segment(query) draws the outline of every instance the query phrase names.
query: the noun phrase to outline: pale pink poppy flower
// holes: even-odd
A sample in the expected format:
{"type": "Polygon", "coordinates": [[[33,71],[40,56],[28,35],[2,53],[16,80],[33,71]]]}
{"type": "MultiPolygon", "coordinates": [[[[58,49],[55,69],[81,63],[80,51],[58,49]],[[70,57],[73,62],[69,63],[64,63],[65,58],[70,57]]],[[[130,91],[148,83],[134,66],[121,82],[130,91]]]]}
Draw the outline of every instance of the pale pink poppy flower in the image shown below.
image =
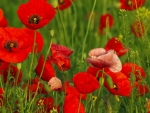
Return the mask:
{"type": "Polygon", "coordinates": [[[122,67],[122,64],[119,58],[114,52],[114,50],[112,50],[106,51],[105,49],[101,48],[94,48],[96,49],[92,49],[89,53],[90,58],[87,58],[86,61],[90,63],[93,67],[97,67],[102,68],[107,67],[111,70],[110,71],[114,72],[118,72],[121,71],[122,67]]]}
{"type": "Polygon", "coordinates": [[[61,80],[56,77],[53,77],[49,80],[48,85],[50,86],[51,90],[56,90],[62,87],[62,83],[61,80]]]}

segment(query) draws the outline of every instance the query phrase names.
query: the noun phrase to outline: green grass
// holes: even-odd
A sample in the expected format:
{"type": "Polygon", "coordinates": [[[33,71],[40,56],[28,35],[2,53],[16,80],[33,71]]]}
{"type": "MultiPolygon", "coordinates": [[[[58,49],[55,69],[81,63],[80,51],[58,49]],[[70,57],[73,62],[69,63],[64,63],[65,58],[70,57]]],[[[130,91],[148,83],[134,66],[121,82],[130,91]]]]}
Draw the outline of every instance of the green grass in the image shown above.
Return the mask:
{"type": "MultiPolygon", "coordinates": [[[[75,52],[70,56],[71,60],[71,68],[66,72],[60,72],[55,66],[56,74],[62,81],[69,80],[72,82],[72,78],[74,74],[78,72],[82,72],[86,71],[89,65],[84,59],[88,57],[88,53],[91,49],[96,48],[104,47],[109,39],[113,37],[119,37],[120,34],[124,36],[122,40],[125,46],[131,50],[128,53],[120,58],[122,63],[129,62],[133,62],[137,64],[142,67],[146,73],[146,77],[144,81],[149,87],[150,85],[150,33],[149,24],[150,18],[144,18],[140,17],[146,24],[146,28],[147,32],[142,38],[138,38],[134,36],[131,32],[130,26],[136,19],[136,10],[128,12],[129,11],[122,11],[113,4],[119,0],[76,0],[71,7],[63,11],[58,11],[53,20],[46,26],[40,29],[39,31],[42,35],[44,39],[44,47],[41,53],[46,56],[47,49],[48,49],[51,38],[49,31],[50,28],[54,29],[55,35],[51,42],[66,46],[75,52]],[[100,35],[98,32],[100,14],[101,15],[106,12],[112,14],[115,22],[113,27],[108,30],[106,35],[100,35]],[[93,14],[95,12],[90,21],[87,16],[92,10],[95,1],[95,6],[93,10],[93,14]],[[87,27],[89,22],[89,28],[87,27]]],[[[120,101],[117,101],[114,96],[110,93],[103,85],[99,90],[94,92],[87,95],[87,99],[85,101],[81,100],[85,107],[86,113],[146,113],[146,98],[150,98],[150,94],[148,93],[145,95],[137,97],[135,91],[133,91],[130,97],[119,96],[120,101]],[[92,96],[96,96],[97,100],[92,102],[92,96]],[[100,89],[100,93],[98,96],[97,94],[100,89]]],[[[21,85],[12,87],[2,82],[1,83],[0,87],[4,86],[6,90],[5,93],[6,103],[1,109],[1,113],[14,113],[14,112],[18,106],[22,110],[18,113],[33,113],[37,107],[36,107],[35,103],[38,98],[43,97],[50,96],[55,98],[60,105],[60,113],[62,113],[62,110],[64,93],[62,92],[51,91],[48,95],[41,94],[36,96],[32,104],[32,97],[28,102],[26,99],[27,91],[22,89],[21,86],[28,78],[29,69],[28,68],[30,64],[31,56],[22,63],[23,79],[21,85]],[[17,100],[18,100],[18,104],[15,104],[17,100]]],[[[23,25],[18,18],[16,11],[21,4],[26,2],[29,0],[2,0],[0,4],[0,8],[2,8],[10,26],[19,28],[24,26],[23,25]]],[[[149,7],[150,1],[147,0],[144,6],[145,7],[150,10],[149,7]]],[[[31,74],[32,78],[36,76],[35,72],[32,70],[31,74]]],[[[37,59],[35,59],[34,63],[35,67],[37,63],[37,59]]],[[[35,57],[39,58],[39,54],[35,57]]],[[[47,82],[41,81],[45,84],[47,82]]]]}

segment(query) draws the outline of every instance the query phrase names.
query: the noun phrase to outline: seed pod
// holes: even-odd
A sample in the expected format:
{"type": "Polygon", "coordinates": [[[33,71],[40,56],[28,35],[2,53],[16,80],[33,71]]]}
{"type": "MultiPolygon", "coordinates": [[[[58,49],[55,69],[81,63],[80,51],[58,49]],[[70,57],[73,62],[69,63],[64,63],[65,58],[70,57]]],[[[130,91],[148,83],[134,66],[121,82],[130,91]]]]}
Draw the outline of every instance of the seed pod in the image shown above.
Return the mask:
{"type": "Polygon", "coordinates": [[[113,88],[113,84],[114,85],[111,77],[107,75],[106,76],[106,80],[110,88],[113,88]]]}

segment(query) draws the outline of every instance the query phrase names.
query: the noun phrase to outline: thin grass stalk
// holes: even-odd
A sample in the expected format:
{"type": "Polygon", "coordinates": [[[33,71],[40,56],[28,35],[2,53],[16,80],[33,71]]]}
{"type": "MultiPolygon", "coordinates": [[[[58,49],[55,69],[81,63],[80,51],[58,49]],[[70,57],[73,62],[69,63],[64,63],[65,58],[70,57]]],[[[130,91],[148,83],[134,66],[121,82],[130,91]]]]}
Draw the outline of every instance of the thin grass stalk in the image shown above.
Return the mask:
{"type": "Polygon", "coordinates": [[[65,45],[67,46],[68,45],[67,41],[66,37],[67,39],[67,34],[65,26],[63,20],[60,10],[59,8],[58,11],[58,12],[62,26],[64,31],[64,35],[65,45]]]}
{"type": "Polygon", "coordinates": [[[91,21],[93,13],[94,13],[94,11],[96,4],[97,0],[94,0],[93,6],[91,12],[90,16],[89,17],[88,23],[85,35],[82,48],[82,54],[81,59],[83,62],[84,58],[85,46],[85,45],[88,35],[91,21]]]}
{"type": "MultiPolygon", "coordinates": [[[[50,49],[52,44],[52,40],[53,36],[50,37],[52,37],[50,41],[49,47],[47,51],[46,56],[44,60],[44,61],[41,73],[40,74],[40,79],[44,71],[45,63],[46,65],[46,60],[49,54],[50,49]]],[[[38,82],[37,87],[35,94],[30,103],[29,108],[29,110],[31,106],[34,101],[37,94],[40,82],[38,82]]]]}
{"type": "Polygon", "coordinates": [[[76,25],[77,19],[77,13],[75,5],[73,1],[71,0],[69,0],[73,3],[72,4],[74,11],[74,19],[72,31],[72,37],[71,35],[72,39],[72,43],[71,44],[73,49],[74,47],[74,37],[76,25]]]}

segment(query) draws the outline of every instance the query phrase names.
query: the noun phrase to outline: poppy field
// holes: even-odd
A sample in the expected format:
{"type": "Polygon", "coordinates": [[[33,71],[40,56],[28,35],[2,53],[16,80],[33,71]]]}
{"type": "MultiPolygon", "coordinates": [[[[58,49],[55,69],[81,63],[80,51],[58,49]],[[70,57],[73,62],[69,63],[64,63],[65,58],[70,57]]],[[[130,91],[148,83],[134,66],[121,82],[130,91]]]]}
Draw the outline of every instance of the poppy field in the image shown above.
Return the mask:
{"type": "Polygon", "coordinates": [[[150,1],[146,0],[63,0],[1,0],[0,5],[0,113],[150,113],[150,31],[150,1]]]}

